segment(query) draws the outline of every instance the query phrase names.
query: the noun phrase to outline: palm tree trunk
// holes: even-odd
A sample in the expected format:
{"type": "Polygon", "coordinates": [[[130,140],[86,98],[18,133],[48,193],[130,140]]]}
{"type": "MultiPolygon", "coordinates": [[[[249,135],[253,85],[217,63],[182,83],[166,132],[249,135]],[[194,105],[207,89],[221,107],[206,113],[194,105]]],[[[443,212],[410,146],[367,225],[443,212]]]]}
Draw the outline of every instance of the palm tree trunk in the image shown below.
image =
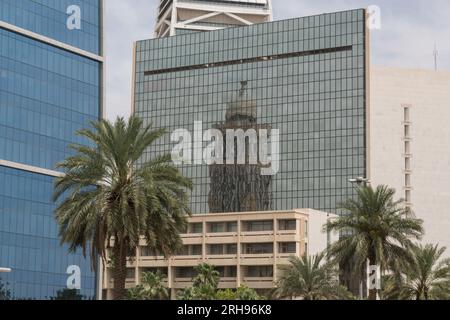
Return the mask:
{"type": "MultiPolygon", "coordinates": [[[[377,288],[373,288],[375,289],[369,289],[369,295],[368,299],[371,300],[377,300],[377,296],[378,292],[377,288]]],[[[369,258],[369,265],[371,266],[375,266],[377,262],[376,261],[375,255],[376,254],[372,253],[369,258]]]]}
{"type": "Polygon", "coordinates": [[[114,257],[114,268],[113,273],[114,281],[113,300],[123,300],[126,295],[125,282],[126,284],[126,267],[127,251],[124,244],[115,242],[113,251],[114,257]]]}

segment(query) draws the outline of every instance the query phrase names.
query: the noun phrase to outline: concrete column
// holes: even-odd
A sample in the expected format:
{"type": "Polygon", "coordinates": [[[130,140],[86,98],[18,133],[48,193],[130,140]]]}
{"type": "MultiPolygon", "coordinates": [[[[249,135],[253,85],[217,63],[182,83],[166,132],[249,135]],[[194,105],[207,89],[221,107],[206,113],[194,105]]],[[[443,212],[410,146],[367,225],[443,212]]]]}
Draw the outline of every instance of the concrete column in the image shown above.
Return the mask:
{"type": "Polygon", "coordinates": [[[278,229],[277,220],[275,217],[273,220],[273,245],[273,279],[274,285],[277,278],[277,268],[278,244],[278,229]]]}
{"type": "Polygon", "coordinates": [[[207,254],[206,239],[207,229],[207,225],[205,220],[203,220],[202,223],[203,238],[202,239],[202,260],[204,263],[208,260],[206,258],[207,254]]]}
{"type": "Polygon", "coordinates": [[[237,229],[238,233],[237,242],[237,274],[236,272],[237,280],[237,284],[236,282],[237,287],[240,287],[242,282],[242,278],[241,261],[241,237],[242,227],[242,223],[240,218],[238,218],[237,223],[237,229]]]}
{"type": "Polygon", "coordinates": [[[140,284],[140,279],[139,268],[140,262],[139,264],[140,258],[140,248],[139,245],[136,249],[136,254],[135,252],[136,257],[135,258],[135,284],[136,286],[140,284]]]}
{"type": "Polygon", "coordinates": [[[170,299],[173,300],[177,299],[176,298],[176,293],[174,287],[174,271],[172,265],[172,258],[169,258],[168,265],[167,273],[168,287],[170,289],[171,295],[170,299]]]}
{"type": "Polygon", "coordinates": [[[302,221],[301,219],[296,219],[296,256],[299,257],[302,255],[301,248],[301,244],[303,240],[303,237],[301,229],[302,221]]]}

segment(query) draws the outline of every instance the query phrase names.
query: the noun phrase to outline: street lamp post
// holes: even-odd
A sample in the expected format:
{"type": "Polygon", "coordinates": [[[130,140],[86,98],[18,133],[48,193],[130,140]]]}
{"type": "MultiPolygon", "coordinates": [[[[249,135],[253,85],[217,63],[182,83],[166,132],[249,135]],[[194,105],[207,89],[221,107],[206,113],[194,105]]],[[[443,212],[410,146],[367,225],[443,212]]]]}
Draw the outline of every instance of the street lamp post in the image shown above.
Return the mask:
{"type": "Polygon", "coordinates": [[[355,183],[360,186],[362,185],[367,186],[365,185],[370,185],[371,181],[369,179],[362,177],[356,177],[358,178],[354,178],[347,180],[351,183],[355,184],[355,183]]]}
{"type": "MultiPolygon", "coordinates": [[[[358,178],[349,179],[348,181],[353,184],[357,184],[359,186],[357,187],[365,186],[370,186],[371,182],[368,178],[360,177],[356,177],[358,178]]],[[[360,295],[362,298],[363,285],[363,281],[361,281],[360,286],[360,295]]],[[[369,283],[370,280],[369,279],[370,275],[368,271],[366,271],[367,275],[366,274],[367,279],[367,283],[369,283]]],[[[377,296],[377,300],[379,298],[378,294],[377,296]]],[[[366,267],[369,269],[370,267],[371,266],[366,267]]],[[[376,276],[378,276],[376,272],[376,276]]]]}
{"type": "Polygon", "coordinates": [[[10,273],[12,270],[9,268],[0,268],[0,273],[10,273]]]}

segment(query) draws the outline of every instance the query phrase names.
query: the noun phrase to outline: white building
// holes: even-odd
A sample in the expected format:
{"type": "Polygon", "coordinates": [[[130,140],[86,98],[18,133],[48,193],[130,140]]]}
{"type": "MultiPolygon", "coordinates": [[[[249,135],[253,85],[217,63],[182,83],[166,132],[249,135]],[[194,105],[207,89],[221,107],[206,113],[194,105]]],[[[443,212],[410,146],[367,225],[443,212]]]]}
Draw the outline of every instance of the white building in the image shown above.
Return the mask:
{"type": "Polygon", "coordinates": [[[450,72],[400,69],[375,67],[371,69],[370,139],[370,178],[374,186],[384,184],[396,189],[398,197],[404,198],[418,218],[424,219],[425,234],[424,243],[439,244],[448,248],[447,255],[450,257],[450,72]]]}
{"type": "Polygon", "coordinates": [[[155,35],[159,38],[182,34],[187,32],[206,31],[215,30],[233,26],[243,26],[272,21],[272,7],[271,0],[160,0],[160,2],[155,30],[155,35]]]}

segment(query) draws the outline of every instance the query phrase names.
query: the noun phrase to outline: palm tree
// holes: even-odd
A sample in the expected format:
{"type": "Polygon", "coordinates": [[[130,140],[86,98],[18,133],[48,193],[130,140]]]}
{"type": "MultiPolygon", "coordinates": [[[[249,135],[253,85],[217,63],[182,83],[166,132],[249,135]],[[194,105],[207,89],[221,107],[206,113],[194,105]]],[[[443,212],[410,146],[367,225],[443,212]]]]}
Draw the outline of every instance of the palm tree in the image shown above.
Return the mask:
{"type": "Polygon", "coordinates": [[[182,245],[179,233],[186,227],[186,217],[189,213],[187,190],[192,188],[192,182],[181,175],[179,171],[172,163],[169,155],[164,155],[142,163],[144,153],[150,145],[165,134],[165,130],[152,130],[151,125],[144,126],[142,120],[133,116],[127,122],[122,118],[118,118],[113,124],[105,120],[92,124],[93,128],[79,131],[77,134],[91,141],[91,146],[72,145],[75,153],[57,166],[65,171],[64,177],[57,178],[55,183],[54,200],[60,202],[55,212],[56,218],[59,224],[61,241],[68,244],[71,252],[81,247],[85,255],[89,245],[94,269],[99,255],[106,264],[108,248],[112,251],[114,287],[113,299],[123,299],[126,294],[125,285],[127,256],[132,255],[139,243],[141,236],[145,237],[148,246],[157,250],[166,255],[172,255],[182,245]]]}
{"type": "Polygon", "coordinates": [[[197,275],[193,280],[193,286],[196,287],[210,287],[214,289],[214,290],[217,289],[220,279],[220,274],[215,268],[215,267],[209,264],[205,263],[198,265],[195,269],[197,273],[197,275]]]}
{"type": "Polygon", "coordinates": [[[235,297],[236,295],[236,300],[251,301],[263,300],[265,299],[264,297],[259,295],[255,290],[244,285],[242,285],[236,290],[235,297]]]}
{"type": "Polygon", "coordinates": [[[129,300],[169,300],[169,290],[166,286],[165,281],[166,276],[159,271],[155,273],[151,272],[146,272],[142,274],[142,284],[132,289],[128,290],[128,296],[129,300]]]}
{"type": "Polygon", "coordinates": [[[179,291],[177,294],[177,300],[186,301],[198,300],[197,299],[197,288],[192,287],[188,287],[184,289],[179,291]]]}
{"type": "Polygon", "coordinates": [[[408,300],[448,299],[450,294],[450,288],[448,285],[450,282],[450,259],[442,259],[446,249],[445,247],[439,248],[438,245],[419,245],[411,248],[415,258],[413,263],[409,265],[400,275],[391,275],[388,280],[390,284],[386,291],[386,298],[392,298],[408,300]]]}
{"type": "Polygon", "coordinates": [[[339,285],[337,267],[331,263],[325,260],[325,252],[314,256],[305,257],[292,257],[289,259],[290,265],[282,267],[282,274],[277,283],[276,288],[273,293],[274,298],[284,298],[310,300],[318,300],[339,299],[350,298],[350,294],[344,288],[339,285]]]}
{"type": "Polygon", "coordinates": [[[193,287],[187,288],[181,291],[177,294],[177,300],[212,300],[216,299],[218,285],[220,280],[220,273],[216,270],[214,266],[204,263],[194,267],[197,274],[192,280],[193,284],[193,287]]]}
{"type": "Polygon", "coordinates": [[[142,282],[149,298],[149,299],[154,300],[165,300],[169,299],[169,291],[165,284],[165,280],[166,276],[159,271],[155,272],[157,273],[149,272],[143,273],[142,278],[142,282]]]}
{"type": "MultiPolygon", "coordinates": [[[[328,223],[324,229],[330,232],[336,232],[340,234],[340,239],[329,248],[329,255],[340,265],[351,265],[353,272],[361,276],[368,262],[372,266],[380,266],[382,273],[388,270],[399,270],[404,263],[414,261],[410,250],[413,246],[412,239],[420,239],[423,233],[422,221],[414,218],[409,210],[405,209],[402,205],[402,201],[394,201],[395,191],[385,186],[379,186],[375,190],[370,186],[365,186],[358,189],[356,199],[349,199],[340,206],[346,213],[328,223]]],[[[373,300],[377,299],[378,289],[370,289],[369,294],[369,299],[373,300]]]]}
{"type": "Polygon", "coordinates": [[[236,300],[249,301],[253,301],[262,300],[266,299],[264,297],[259,295],[255,290],[244,285],[242,285],[236,290],[235,291],[230,289],[220,290],[216,293],[216,298],[217,300],[226,301],[236,300]]]}
{"type": "Polygon", "coordinates": [[[146,300],[145,290],[143,286],[142,285],[138,285],[134,287],[129,289],[128,289],[126,297],[127,300],[146,300]]]}

